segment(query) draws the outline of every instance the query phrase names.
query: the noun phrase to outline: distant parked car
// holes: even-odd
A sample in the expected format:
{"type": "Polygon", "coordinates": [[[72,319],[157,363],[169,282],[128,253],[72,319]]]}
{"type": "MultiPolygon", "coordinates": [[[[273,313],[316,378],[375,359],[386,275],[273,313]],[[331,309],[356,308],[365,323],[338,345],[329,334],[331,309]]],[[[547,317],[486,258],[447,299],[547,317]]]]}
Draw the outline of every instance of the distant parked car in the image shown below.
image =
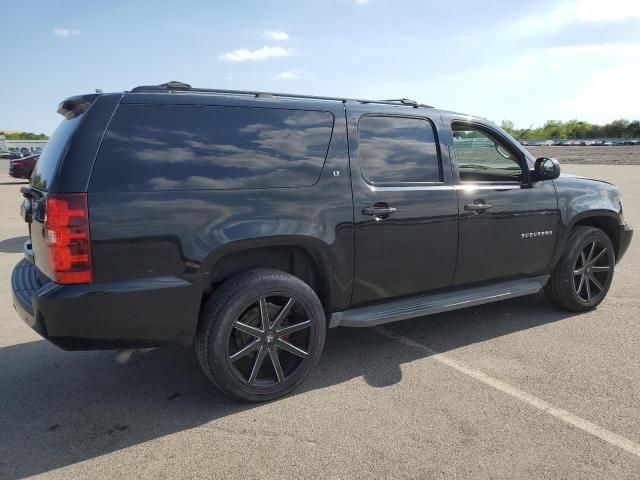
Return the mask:
{"type": "Polygon", "coordinates": [[[9,155],[10,160],[15,159],[20,159],[25,157],[25,155],[21,152],[17,150],[13,150],[15,151],[11,151],[9,155]]]}
{"type": "Polygon", "coordinates": [[[0,159],[10,159],[10,152],[0,152],[0,159]]]}
{"type": "Polygon", "coordinates": [[[29,179],[39,157],[39,155],[33,155],[20,158],[10,159],[9,168],[9,175],[15,178],[25,179],[29,179]]]}

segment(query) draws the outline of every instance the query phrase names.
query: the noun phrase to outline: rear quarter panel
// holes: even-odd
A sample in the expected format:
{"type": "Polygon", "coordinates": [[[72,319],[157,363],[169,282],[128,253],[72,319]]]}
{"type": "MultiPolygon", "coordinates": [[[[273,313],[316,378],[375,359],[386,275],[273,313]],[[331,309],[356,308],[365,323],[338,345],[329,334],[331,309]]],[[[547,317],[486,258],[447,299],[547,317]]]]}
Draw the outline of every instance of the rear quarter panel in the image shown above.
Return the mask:
{"type": "Polygon", "coordinates": [[[226,254],[262,246],[287,245],[305,246],[317,252],[330,271],[331,305],[335,308],[346,308],[350,299],[353,270],[353,216],[345,115],[341,104],[334,111],[335,126],[326,160],[317,184],[308,187],[255,189],[95,193],[89,192],[89,203],[95,280],[99,282],[130,278],[171,275],[206,283],[217,261],[226,254]]]}

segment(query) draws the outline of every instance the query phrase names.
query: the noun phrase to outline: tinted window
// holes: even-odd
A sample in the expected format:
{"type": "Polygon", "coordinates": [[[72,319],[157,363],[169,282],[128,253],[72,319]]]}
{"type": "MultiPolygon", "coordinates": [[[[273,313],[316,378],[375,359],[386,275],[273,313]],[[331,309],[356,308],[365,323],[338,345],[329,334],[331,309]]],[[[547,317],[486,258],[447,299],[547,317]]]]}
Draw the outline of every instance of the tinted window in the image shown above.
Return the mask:
{"type": "Polygon", "coordinates": [[[81,115],[70,119],[63,120],[54,132],[45,146],[37,162],[31,177],[31,183],[33,187],[41,190],[46,191],[51,182],[69,139],[84,115],[81,115]]]}
{"type": "Polygon", "coordinates": [[[240,107],[137,105],[121,105],[112,121],[103,141],[91,182],[91,191],[139,191],[287,187],[310,186],[318,180],[325,160],[333,125],[333,115],[327,112],[240,107]]]}
{"type": "Polygon", "coordinates": [[[472,126],[461,124],[453,124],[453,130],[454,144],[459,173],[461,181],[521,181],[523,177],[522,169],[517,158],[511,149],[506,146],[504,142],[479,129],[472,126]]]}
{"type": "Polygon", "coordinates": [[[369,182],[374,183],[437,182],[441,181],[440,167],[433,126],[428,120],[385,116],[364,116],[359,120],[358,127],[359,151],[364,176],[369,182]]]}

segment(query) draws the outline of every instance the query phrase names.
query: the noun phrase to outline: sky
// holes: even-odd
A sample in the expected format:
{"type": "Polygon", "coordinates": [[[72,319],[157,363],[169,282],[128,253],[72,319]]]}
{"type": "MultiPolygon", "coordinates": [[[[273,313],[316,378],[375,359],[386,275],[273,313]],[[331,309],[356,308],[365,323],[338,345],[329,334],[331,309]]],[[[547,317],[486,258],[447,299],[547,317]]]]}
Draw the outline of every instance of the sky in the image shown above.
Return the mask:
{"type": "Polygon", "coordinates": [[[567,120],[575,118],[601,124],[619,118],[640,119],[640,0],[520,0],[446,1],[358,0],[167,1],[120,1],[0,0],[2,15],[3,73],[0,77],[0,129],[52,133],[61,118],[55,113],[58,103],[68,96],[95,91],[124,91],[134,87],[176,80],[200,87],[255,90],[378,99],[407,97],[440,108],[478,115],[495,121],[512,120],[518,128],[538,126],[550,119],[567,120]]]}

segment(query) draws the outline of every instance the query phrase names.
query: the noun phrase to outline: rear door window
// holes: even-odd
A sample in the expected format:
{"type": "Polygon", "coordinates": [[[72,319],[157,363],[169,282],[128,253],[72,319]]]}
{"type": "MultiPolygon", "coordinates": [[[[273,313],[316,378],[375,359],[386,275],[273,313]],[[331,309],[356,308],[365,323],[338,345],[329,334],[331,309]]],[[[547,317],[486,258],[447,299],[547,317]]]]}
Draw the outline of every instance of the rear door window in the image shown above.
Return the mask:
{"type": "Polygon", "coordinates": [[[432,183],[442,181],[440,163],[434,126],[426,119],[404,117],[367,115],[360,118],[358,126],[359,153],[364,177],[371,184],[432,183]]]}
{"type": "Polygon", "coordinates": [[[331,137],[334,118],[330,112],[265,108],[170,105],[120,105],[104,138],[91,179],[90,191],[141,191],[266,188],[273,187],[300,187],[314,185],[321,174],[331,137]]]}

